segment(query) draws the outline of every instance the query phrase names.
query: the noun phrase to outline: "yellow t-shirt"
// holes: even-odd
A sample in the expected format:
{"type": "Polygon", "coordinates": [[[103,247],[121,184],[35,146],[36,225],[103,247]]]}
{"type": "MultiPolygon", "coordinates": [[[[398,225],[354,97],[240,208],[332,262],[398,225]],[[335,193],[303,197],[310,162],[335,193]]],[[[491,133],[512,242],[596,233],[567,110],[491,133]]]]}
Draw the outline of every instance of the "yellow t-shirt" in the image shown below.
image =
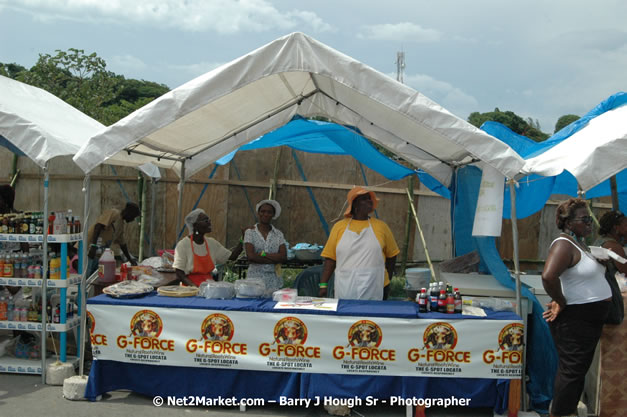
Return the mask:
{"type": "MultiPolygon", "coordinates": [[[[351,218],[345,218],[334,225],[330,233],[329,238],[320,256],[336,260],[336,247],[348,225],[350,230],[359,234],[370,225],[368,220],[351,220],[351,218]]],[[[371,217],[370,221],[375,235],[381,246],[383,261],[387,258],[393,257],[401,253],[391,231],[385,222],[371,217]]],[[[388,285],[390,281],[386,269],[385,276],[384,286],[388,285]]]]}

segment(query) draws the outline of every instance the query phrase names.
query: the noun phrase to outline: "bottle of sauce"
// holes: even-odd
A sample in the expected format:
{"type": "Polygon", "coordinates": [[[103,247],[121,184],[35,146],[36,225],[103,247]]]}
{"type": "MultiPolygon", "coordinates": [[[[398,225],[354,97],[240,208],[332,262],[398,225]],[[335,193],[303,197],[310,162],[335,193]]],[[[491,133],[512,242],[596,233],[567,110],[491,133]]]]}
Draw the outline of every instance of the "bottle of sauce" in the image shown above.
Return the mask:
{"type": "Polygon", "coordinates": [[[451,291],[447,294],[446,307],[446,312],[449,314],[453,314],[455,309],[455,302],[454,295],[451,291]]]}
{"type": "Polygon", "coordinates": [[[99,260],[98,268],[98,272],[100,281],[105,282],[115,282],[115,274],[116,264],[114,256],[112,251],[110,248],[106,248],[103,253],[99,260]]]}
{"type": "Polygon", "coordinates": [[[460,292],[458,288],[454,289],[455,296],[454,294],[455,304],[454,312],[457,314],[462,314],[463,304],[463,300],[460,292]]]}
{"type": "Polygon", "coordinates": [[[443,290],[440,290],[440,294],[438,300],[438,312],[442,313],[446,313],[447,298],[445,289],[441,289],[443,290]]]}
{"type": "Polygon", "coordinates": [[[418,297],[419,312],[424,313],[428,312],[427,311],[427,299],[426,288],[422,288],[420,293],[418,297]]]}

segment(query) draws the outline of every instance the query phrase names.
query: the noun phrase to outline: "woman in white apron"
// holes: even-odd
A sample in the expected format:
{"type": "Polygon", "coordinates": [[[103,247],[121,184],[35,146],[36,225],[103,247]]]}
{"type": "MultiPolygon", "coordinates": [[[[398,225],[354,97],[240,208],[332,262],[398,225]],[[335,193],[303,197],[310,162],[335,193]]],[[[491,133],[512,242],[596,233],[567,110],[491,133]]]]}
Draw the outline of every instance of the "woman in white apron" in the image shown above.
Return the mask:
{"type": "Polygon", "coordinates": [[[379,203],[374,192],[355,186],[347,195],[348,208],[344,214],[345,218],[334,225],[322,254],[325,259],[320,285],[319,296],[327,297],[328,281],[335,272],[334,287],[335,298],[342,299],[378,300],[384,299],[384,287],[392,276],[397,255],[400,251],[389,228],[383,221],[369,217],[379,203]]]}

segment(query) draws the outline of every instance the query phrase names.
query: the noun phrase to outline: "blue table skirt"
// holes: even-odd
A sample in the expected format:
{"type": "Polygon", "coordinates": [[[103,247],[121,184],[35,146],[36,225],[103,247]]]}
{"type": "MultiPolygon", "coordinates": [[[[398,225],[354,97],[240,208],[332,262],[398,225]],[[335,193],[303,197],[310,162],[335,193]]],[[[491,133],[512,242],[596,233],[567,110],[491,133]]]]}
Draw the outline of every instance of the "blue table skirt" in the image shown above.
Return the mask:
{"type": "MultiPolygon", "coordinates": [[[[352,398],[356,396],[364,399],[368,396],[386,400],[393,396],[400,396],[404,398],[471,398],[470,407],[490,407],[500,414],[508,407],[509,380],[470,378],[442,378],[300,373],[167,366],[126,363],[108,360],[94,360],[86,389],[85,397],[91,400],[106,392],[125,389],[149,396],[191,396],[251,398],[263,398],[267,400],[278,400],[280,396],[296,399],[329,396],[340,398],[352,398]]],[[[163,297],[153,293],[145,297],[132,299],[116,299],[103,295],[88,299],[88,304],[123,305],[143,307],[183,308],[234,311],[268,312],[291,314],[317,314],[342,316],[444,319],[519,320],[518,316],[510,312],[497,312],[486,310],[487,317],[476,318],[459,314],[419,313],[417,303],[400,301],[385,301],[339,300],[337,312],[318,310],[274,310],[275,303],[268,299],[209,300],[196,297],[179,298],[163,297]]]]}
{"type": "Polygon", "coordinates": [[[98,396],[110,391],[125,389],[149,396],[174,396],[181,398],[188,396],[255,398],[278,401],[280,396],[294,399],[330,396],[337,398],[352,398],[356,396],[363,399],[369,396],[387,400],[393,396],[408,398],[471,398],[470,407],[490,407],[501,415],[508,408],[509,380],[470,378],[445,378],[319,374],[197,368],[135,364],[106,360],[94,360],[92,365],[85,394],[86,398],[93,401],[98,396]]]}

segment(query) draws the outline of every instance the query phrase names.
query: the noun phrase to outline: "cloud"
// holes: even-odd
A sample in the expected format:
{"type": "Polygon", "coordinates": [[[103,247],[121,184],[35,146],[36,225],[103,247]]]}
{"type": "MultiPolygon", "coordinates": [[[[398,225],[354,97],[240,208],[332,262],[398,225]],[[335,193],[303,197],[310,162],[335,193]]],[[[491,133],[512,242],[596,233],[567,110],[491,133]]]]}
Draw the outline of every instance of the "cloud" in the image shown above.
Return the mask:
{"type": "Polygon", "coordinates": [[[219,67],[225,63],[216,63],[200,62],[192,64],[184,65],[169,65],[168,69],[188,74],[193,77],[199,76],[219,67]]]}
{"type": "Polygon", "coordinates": [[[438,80],[426,74],[414,74],[404,76],[405,84],[410,86],[448,110],[460,118],[466,119],[471,112],[476,111],[479,106],[477,99],[471,95],[445,81],[438,80]]]}
{"type": "Polygon", "coordinates": [[[411,42],[435,42],[440,40],[442,36],[441,32],[436,30],[423,28],[419,25],[408,22],[393,24],[381,24],[364,26],[362,31],[357,36],[363,39],[385,40],[411,42]]]}
{"type": "Polygon", "coordinates": [[[132,71],[144,70],[147,66],[142,60],[134,56],[126,54],[128,55],[117,55],[110,58],[108,64],[123,71],[127,70],[132,71]]]}
{"type": "Polygon", "coordinates": [[[109,23],[128,24],[158,24],[165,28],[174,28],[185,31],[214,31],[221,34],[231,34],[241,32],[262,32],[279,29],[284,31],[310,29],[315,32],[325,32],[334,30],[332,26],[324,22],[315,12],[300,10],[280,11],[267,0],[137,0],[133,1],[111,0],[106,1],[96,0],[13,0],[5,6],[29,13],[40,21],[50,21],[67,20],[95,22],[105,21],[109,23]]]}

